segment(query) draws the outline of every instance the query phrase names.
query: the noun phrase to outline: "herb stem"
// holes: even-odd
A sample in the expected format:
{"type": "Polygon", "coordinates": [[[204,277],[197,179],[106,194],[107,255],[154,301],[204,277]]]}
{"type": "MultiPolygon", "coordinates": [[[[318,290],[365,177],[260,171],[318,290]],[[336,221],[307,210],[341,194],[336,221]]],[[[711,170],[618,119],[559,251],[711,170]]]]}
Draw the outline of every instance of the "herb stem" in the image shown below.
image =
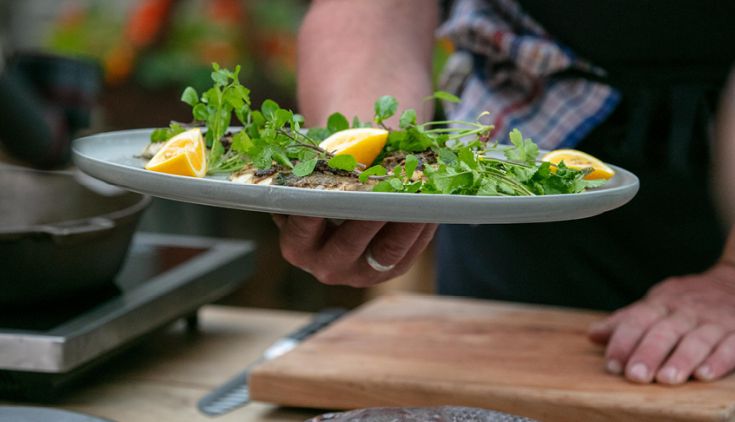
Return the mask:
{"type": "MultiPolygon", "coordinates": [[[[295,142],[295,146],[307,148],[314,150],[330,158],[331,158],[335,155],[316,145],[305,143],[299,140],[289,132],[279,128],[278,133],[282,134],[290,139],[295,142]]],[[[309,140],[311,139],[302,134],[309,140]]]]}

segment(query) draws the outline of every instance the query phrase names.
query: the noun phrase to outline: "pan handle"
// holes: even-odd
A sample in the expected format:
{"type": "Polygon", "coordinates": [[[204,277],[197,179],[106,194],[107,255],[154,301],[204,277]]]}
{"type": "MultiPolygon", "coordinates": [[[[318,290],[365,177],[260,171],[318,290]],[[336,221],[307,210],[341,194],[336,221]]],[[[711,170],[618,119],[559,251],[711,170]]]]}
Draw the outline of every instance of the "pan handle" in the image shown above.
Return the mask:
{"type": "Polygon", "coordinates": [[[115,222],[110,219],[102,217],[97,217],[88,219],[73,221],[66,223],[50,225],[42,225],[37,227],[38,231],[41,232],[46,233],[57,239],[65,237],[72,236],[103,232],[111,230],[115,227],[115,222]]]}

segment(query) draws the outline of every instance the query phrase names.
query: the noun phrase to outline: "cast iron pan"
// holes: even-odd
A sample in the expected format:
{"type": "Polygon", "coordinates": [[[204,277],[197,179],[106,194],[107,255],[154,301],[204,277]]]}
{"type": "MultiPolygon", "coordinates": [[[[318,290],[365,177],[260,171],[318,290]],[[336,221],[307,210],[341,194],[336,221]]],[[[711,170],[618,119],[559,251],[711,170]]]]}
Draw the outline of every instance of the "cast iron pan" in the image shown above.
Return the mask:
{"type": "Polygon", "coordinates": [[[71,172],[47,172],[18,168],[0,168],[0,275],[0,308],[5,309],[39,304],[56,305],[84,294],[110,286],[123,262],[140,216],[150,201],[148,196],[130,192],[109,196],[92,191],[78,182],[71,172]]]}

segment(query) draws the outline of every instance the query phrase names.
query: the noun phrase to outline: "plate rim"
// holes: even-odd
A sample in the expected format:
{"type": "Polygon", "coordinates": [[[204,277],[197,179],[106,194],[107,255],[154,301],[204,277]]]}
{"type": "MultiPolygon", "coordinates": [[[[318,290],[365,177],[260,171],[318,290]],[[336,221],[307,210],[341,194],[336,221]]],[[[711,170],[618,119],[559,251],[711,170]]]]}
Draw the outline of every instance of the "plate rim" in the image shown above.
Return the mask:
{"type": "MultiPolygon", "coordinates": [[[[305,196],[328,201],[362,199],[369,198],[373,201],[389,201],[398,199],[411,205],[448,204],[447,198],[457,198],[457,202],[471,206],[507,206],[516,207],[558,202],[582,204],[598,200],[616,198],[616,204],[598,212],[580,217],[531,220],[519,218],[517,222],[530,222],[559,221],[590,217],[619,207],[630,201],[638,193],[640,181],[635,174],[619,166],[609,164],[623,180],[617,186],[595,188],[576,194],[557,194],[530,196],[488,196],[355,191],[318,190],[276,185],[251,185],[234,183],[222,177],[212,177],[198,178],[147,171],[129,164],[104,159],[89,153],[94,142],[103,141],[105,146],[110,145],[116,137],[128,138],[128,144],[133,143],[142,149],[152,128],[141,128],[97,133],[77,138],[72,143],[72,154],[75,165],[81,170],[93,177],[129,190],[164,198],[207,205],[265,212],[283,212],[274,207],[261,204],[239,204],[227,199],[218,199],[205,195],[188,199],[179,195],[150,188],[150,184],[165,185],[183,182],[180,186],[209,186],[218,191],[240,190],[244,193],[249,192],[253,195],[273,195],[292,198],[305,196]],[[154,181],[147,186],[132,186],[119,181],[124,177],[135,179],[142,177],[154,181]],[[118,174],[98,174],[97,168],[113,168],[118,174]]],[[[498,220],[498,218],[453,218],[448,221],[426,221],[456,223],[483,224],[483,220],[498,220]]],[[[293,214],[319,216],[330,213],[312,212],[305,210],[291,210],[293,214]]],[[[369,217],[344,216],[335,217],[331,214],[323,217],[330,218],[369,219],[369,217]]],[[[388,221],[422,221],[426,219],[413,220],[376,218],[388,221]]],[[[129,159],[135,160],[134,153],[129,159]]]]}

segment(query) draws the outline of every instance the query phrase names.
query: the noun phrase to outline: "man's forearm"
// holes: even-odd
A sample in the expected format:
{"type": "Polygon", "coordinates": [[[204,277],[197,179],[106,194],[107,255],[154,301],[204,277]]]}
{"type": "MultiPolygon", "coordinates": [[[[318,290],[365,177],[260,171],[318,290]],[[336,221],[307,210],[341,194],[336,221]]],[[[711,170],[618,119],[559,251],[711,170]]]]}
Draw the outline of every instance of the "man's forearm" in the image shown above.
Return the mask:
{"type": "Polygon", "coordinates": [[[313,2],[300,31],[298,47],[298,82],[299,112],[305,116],[308,125],[324,125],[328,116],[337,110],[350,118],[357,116],[363,120],[370,120],[373,114],[373,102],[382,95],[394,95],[398,100],[400,109],[415,108],[422,119],[430,118],[433,111],[430,103],[421,101],[431,92],[431,59],[433,48],[433,32],[438,22],[438,4],[432,0],[319,0],[313,2]]]}

